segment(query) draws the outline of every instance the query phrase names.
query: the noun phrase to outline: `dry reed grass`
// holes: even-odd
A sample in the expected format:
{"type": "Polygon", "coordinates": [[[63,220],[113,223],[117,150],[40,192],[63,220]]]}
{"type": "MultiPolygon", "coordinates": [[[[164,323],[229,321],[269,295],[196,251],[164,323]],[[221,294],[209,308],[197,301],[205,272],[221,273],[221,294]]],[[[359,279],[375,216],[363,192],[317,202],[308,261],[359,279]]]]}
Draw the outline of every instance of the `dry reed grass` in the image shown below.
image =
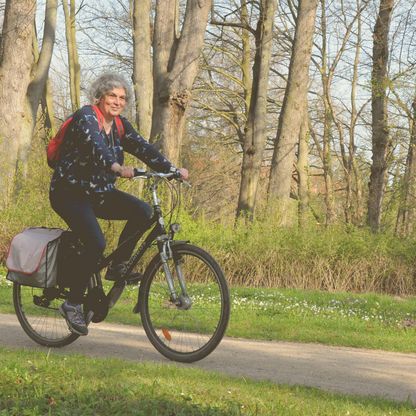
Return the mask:
{"type": "Polygon", "coordinates": [[[397,259],[375,254],[371,259],[345,259],[341,258],[331,261],[323,257],[316,257],[297,259],[277,252],[268,252],[268,258],[260,258],[254,254],[241,256],[216,251],[216,256],[231,284],[239,286],[293,288],[332,291],[369,292],[386,293],[400,295],[414,294],[416,290],[416,284],[413,267],[397,259]]]}

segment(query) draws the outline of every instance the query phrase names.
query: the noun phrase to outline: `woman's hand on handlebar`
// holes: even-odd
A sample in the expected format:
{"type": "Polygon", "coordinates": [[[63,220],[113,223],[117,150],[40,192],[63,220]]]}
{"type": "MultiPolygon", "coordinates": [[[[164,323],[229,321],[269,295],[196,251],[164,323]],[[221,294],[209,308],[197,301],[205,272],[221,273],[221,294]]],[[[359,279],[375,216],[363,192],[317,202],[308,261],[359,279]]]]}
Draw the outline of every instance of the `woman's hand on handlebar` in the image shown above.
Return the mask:
{"type": "Polygon", "coordinates": [[[126,178],[132,178],[135,176],[134,169],[135,168],[131,167],[122,165],[116,162],[112,164],[111,169],[111,170],[117,174],[121,177],[126,178]]]}
{"type": "Polygon", "coordinates": [[[180,175],[180,179],[187,180],[189,177],[189,173],[187,169],[185,168],[178,168],[178,172],[180,175]]]}

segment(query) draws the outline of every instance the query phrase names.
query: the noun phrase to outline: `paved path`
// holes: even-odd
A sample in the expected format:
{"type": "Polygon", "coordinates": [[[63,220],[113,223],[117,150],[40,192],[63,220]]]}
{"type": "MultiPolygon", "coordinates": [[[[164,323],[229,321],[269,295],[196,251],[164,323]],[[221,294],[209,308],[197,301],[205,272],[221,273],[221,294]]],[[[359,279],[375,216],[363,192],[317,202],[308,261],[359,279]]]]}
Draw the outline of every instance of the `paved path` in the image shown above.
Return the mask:
{"type": "MultiPolygon", "coordinates": [[[[271,381],[277,383],[294,384],[315,387],[329,391],[368,396],[376,396],[401,401],[409,400],[416,404],[416,354],[408,354],[340,347],[334,347],[317,344],[301,344],[285,342],[265,342],[226,338],[214,352],[202,361],[189,365],[203,369],[224,373],[232,376],[271,381]]],[[[89,335],[60,350],[65,353],[77,353],[89,356],[110,357],[139,361],[169,362],[154,349],[141,329],[132,326],[108,324],[104,323],[91,325],[89,335]]],[[[12,348],[22,348],[47,350],[38,346],[26,336],[14,315],[0,314],[0,345],[12,348]]]]}

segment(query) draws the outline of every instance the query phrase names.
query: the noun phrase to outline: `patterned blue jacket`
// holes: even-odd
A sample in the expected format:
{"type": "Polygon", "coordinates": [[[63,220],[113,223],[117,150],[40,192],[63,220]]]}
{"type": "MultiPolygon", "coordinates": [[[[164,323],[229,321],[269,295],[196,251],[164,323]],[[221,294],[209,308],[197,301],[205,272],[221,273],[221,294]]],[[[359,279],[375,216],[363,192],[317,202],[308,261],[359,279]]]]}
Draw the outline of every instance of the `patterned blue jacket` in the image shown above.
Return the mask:
{"type": "Polygon", "coordinates": [[[120,115],[125,131],[124,137],[120,139],[115,123],[113,123],[111,132],[108,136],[102,128],[100,132],[96,115],[91,106],[87,105],[75,112],[60,149],[61,156],[52,177],[50,189],[52,193],[58,183],[63,184],[78,185],[87,193],[112,191],[115,187],[116,175],[111,169],[112,164],[116,162],[122,165],[124,161],[123,150],[137,157],[155,171],[168,172],[173,165],[149,143],[138,134],[127,119],[120,115]]]}

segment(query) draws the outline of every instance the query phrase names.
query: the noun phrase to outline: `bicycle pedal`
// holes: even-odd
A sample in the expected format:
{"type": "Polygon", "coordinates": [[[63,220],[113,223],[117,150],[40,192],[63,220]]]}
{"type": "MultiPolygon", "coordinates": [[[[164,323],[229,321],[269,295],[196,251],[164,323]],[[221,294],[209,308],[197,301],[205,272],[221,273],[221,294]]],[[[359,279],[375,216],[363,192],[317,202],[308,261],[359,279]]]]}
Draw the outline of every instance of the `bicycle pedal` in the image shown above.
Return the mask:
{"type": "Polygon", "coordinates": [[[85,319],[87,326],[90,324],[93,319],[94,315],[94,312],[90,310],[86,315],[86,319],[85,319]]]}
{"type": "Polygon", "coordinates": [[[138,283],[142,280],[143,276],[141,273],[133,273],[125,280],[127,285],[133,285],[138,283]]]}

